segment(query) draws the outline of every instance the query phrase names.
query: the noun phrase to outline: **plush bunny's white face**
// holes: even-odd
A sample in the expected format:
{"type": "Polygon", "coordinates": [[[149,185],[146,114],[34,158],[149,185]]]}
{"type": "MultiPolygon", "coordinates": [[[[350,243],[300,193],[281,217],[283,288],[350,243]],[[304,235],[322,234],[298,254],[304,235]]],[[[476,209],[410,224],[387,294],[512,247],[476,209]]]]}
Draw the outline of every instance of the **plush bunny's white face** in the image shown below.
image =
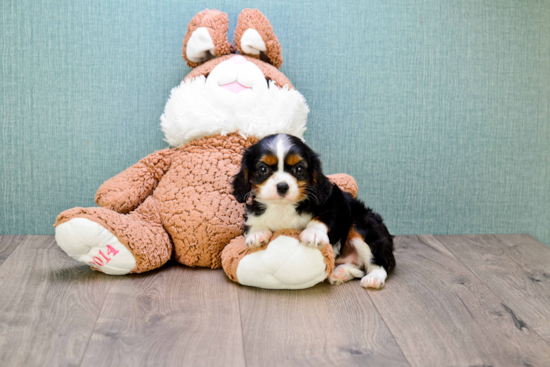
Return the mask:
{"type": "Polygon", "coordinates": [[[286,86],[279,87],[272,81],[268,81],[263,73],[256,65],[240,55],[236,55],[216,66],[207,77],[201,76],[194,79],[186,80],[172,90],[161,119],[161,126],[168,143],[176,148],[193,140],[211,135],[238,132],[242,135],[260,138],[276,133],[284,133],[296,136],[301,138],[306,129],[307,117],[309,110],[304,98],[299,92],[286,86]]]}

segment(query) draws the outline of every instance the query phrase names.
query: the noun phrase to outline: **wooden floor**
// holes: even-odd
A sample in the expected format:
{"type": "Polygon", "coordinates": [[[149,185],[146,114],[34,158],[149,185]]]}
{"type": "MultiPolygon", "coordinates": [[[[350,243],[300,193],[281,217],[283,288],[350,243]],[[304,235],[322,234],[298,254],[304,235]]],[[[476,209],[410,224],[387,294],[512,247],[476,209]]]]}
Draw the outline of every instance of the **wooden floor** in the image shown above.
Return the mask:
{"type": "Polygon", "coordinates": [[[191,269],[172,262],[145,275],[107,276],[69,258],[57,247],[53,236],[0,236],[0,366],[355,366],[550,366],[550,249],[528,235],[469,235],[465,236],[400,236],[396,238],[397,268],[390,276],[383,291],[365,291],[356,280],[340,286],[322,284],[303,291],[273,291],[244,287],[230,282],[221,270],[191,269]]]}

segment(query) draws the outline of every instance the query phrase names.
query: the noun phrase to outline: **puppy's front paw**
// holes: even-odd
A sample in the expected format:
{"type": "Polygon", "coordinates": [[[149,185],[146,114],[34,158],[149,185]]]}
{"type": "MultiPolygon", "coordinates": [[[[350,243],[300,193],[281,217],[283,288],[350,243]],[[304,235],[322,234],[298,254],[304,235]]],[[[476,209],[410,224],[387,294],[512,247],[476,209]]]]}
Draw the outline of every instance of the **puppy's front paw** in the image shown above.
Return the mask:
{"type": "Polygon", "coordinates": [[[380,267],[373,270],[361,279],[361,287],[366,288],[381,289],[384,285],[387,277],[387,273],[384,268],[380,267]]]}
{"type": "Polygon", "coordinates": [[[245,243],[250,249],[254,249],[259,247],[267,243],[268,243],[272,236],[272,232],[268,230],[261,230],[263,231],[259,231],[251,233],[246,236],[246,240],[245,243]]]}
{"type": "Polygon", "coordinates": [[[307,246],[315,248],[317,247],[321,247],[330,243],[328,236],[326,232],[320,229],[314,228],[308,228],[303,230],[300,236],[300,242],[307,246]]]}

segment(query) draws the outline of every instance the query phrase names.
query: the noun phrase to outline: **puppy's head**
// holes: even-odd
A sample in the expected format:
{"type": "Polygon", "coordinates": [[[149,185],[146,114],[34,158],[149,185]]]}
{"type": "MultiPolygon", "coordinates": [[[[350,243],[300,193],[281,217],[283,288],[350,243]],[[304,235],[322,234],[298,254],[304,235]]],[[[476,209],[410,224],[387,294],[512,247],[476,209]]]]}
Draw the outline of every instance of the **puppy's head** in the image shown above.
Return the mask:
{"type": "Polygon", "coordinates": [[[321,163],[317,154],[313,151],[298,138],[287,134],[274,134],[266,137],[247,149],[244,154],[240,171],[233,179],[234,196],[240,202],[244,202],[252,195],[260,202],[265,204],[272,203],[286,203],[290,204],[297,203],[308,199],[317,204],[324,203],[332,191],[332,185],[322,172],[321,163]]]}

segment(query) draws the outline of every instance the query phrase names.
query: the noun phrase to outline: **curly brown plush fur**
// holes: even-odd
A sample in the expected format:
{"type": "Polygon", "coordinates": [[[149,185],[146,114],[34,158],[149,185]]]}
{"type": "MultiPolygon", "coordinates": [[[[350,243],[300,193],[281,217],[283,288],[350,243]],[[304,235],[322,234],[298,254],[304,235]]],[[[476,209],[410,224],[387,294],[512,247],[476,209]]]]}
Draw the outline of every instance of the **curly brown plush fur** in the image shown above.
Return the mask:
{"type": "MultiPolygon", "coordinates": [[[[230,178],[238,172],[244,149],[255,143],[258,139],[251,136],[247,138],[235,131],[225,135],[220,134],[197,139],[177,148],[160,150],[149,155],[116,176],[108,180],[98,189],[95,199],[100,208],[75,208],[64,211],[58,216],[55,225],[57,227],[76,218],[82,218],[98,224],[116,237],[130,251],[137,263],[130,273],[140,273],[160,267],[171,258],[185,265],[216,268],[221,268],[221,252],[230,241],[243,234],[245,209],[231,194],[230,178]]],[[[235,50],[226,40],[228,18],[226,14],[213,10],[209,10],[196,15],[190,23],[184,41],[184,55],[190,66],[197,66],[185,79],[191,79],[201,76],[207,76],[218,65],[235,55],[227,55],[235,50]],[[203,64],[190,62],[185,55],[185,48],[193,31],[200,27],[206,27],[214,44],[216,58],[203,64]]],[[[243,56],[246,60],[257,66],[267,79],[275,81],[277,86],[293,89],[292,84],[276,67],[280,65],[280,47],[266,18],[245,9],[238,23],[244,27],[256,27],[266,43],[268,57],[272,65],[253,57],[243,56]]],[[[333,178],[336,183],[347,187],[347,191],[358,192],[354,179],[346,175],[333,178]]]]}

